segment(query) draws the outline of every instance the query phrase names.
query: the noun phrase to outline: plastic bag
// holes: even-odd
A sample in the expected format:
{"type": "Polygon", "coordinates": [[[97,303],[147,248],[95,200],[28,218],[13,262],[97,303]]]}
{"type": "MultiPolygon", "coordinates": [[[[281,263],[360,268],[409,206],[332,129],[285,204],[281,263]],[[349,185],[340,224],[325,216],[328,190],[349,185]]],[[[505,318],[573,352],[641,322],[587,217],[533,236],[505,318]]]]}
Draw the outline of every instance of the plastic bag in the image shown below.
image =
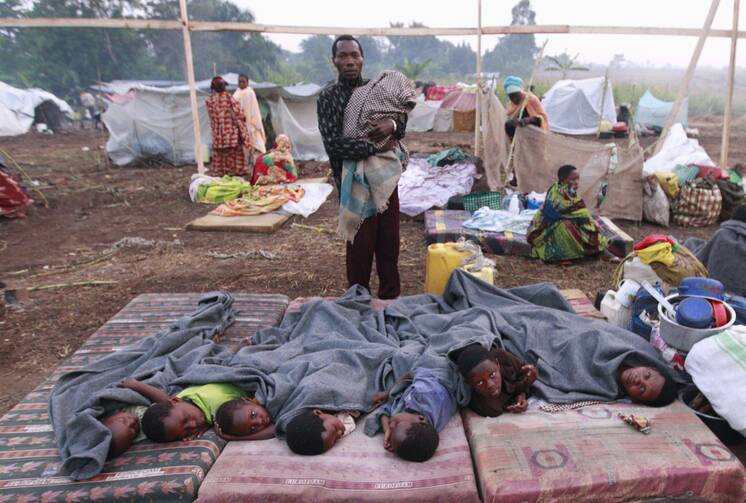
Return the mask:
{"type": "Polygon", "coordinates": [[[670,204],[668,198],[659,183],[656,177],[652,176],[643,181],[643,217],[648,221],[665,227],[669,227],[670,217],[670,204]]]}

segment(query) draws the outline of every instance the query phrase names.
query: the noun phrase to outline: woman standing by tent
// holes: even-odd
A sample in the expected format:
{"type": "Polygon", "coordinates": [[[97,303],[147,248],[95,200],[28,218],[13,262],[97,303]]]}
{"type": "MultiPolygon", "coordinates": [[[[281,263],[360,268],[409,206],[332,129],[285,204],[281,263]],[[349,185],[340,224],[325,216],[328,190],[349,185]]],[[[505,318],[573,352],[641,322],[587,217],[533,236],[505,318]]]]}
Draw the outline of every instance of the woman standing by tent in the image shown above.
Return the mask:
{"type": "Polygon", "coordinates": [[[226,82],[218,75],[212,79],[211,85],[212,93],[206,100],[206,107],[210,120],[212,135],[212,155],[210,175],[214,176],[233,175],[240,176],[246,174],[246,163],[243,147],[251,148],[248,133],[240,105],[226,90],[226,82]]]}
{"type": "Polygon", "coordinates": [[[547,262],[567,261],[598,255],[607,250],[608,240],[600,232],[582,198],[577,194],[579,175],[576,168],[570,165],[564,165],[558,171],[558,180],[548,189],[544,205],[534,217],[528,231],[527,240],[532,247],[531,256],[547,262]]]}
{"type": "Polygon", "coordinates": [[[248,156],[249,166],[253,166],[254,162],[254,158],[262,154],[266,153],[266,141],[265,132],[263,127],[261,114],[257,98],[254,90],[249,87],[249,77],[244,74],[240,74],[238,80],[238,89],[234,92],[233,97],[239,102],[242,111],[245,117],[245,123],[249,134],[247,139],[251,146],[246,151],[246,155],[248,156]]]}
{"type": "Polygon", "coordinates": [[[549,124],[548,117],[540,101],[534,94],[529,91],[523,91],[523,80],[516,76],[508,76],[503,83],[507,95],[510,101],[507,111],[508,120],[505,125],[505,130],[507,135],[512,138],[517,127],[522,126],[533,125],[541,128],[545,130],[549,130],[549,124]]]}

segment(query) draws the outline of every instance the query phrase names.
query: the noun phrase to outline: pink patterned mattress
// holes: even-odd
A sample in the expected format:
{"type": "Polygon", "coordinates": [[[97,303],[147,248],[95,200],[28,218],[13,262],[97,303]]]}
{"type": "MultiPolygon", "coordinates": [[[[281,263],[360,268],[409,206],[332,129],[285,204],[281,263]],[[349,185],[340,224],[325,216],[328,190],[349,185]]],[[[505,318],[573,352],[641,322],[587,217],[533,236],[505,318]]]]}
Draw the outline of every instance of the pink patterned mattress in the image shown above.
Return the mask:
{"type": "Polygon", "coordinates": [[[740,462],[685,405],[678,401],[664,408],[652,408],[626,404],[605,404],[551,414],[536,409],[519,415],[505,414],[497,418],[483,418],[466,409],[462,411],[468,439],[473,454],[478,483],[485,502],[575,502],[580,501],[611,502],[651,498],[674,497],[705,501],[742,503],[745,497],[744,486],[746,474],[740,462]],[[619,411],[644,415],[652,420],[652,431],[648,436],[638,432],[617,417],[619,411]]]}
{"type": "Polygon", "coordinates": [[[301,456],[291,453],[285,442],[275,439],[251,442],[229,442],[203,481],[198,494],[198,502],[278,502],[402,501],[427,503],[436,502],[470,503],[479,501],[470,454],[460,415],[456,413],[440,435],[440,444],[433,458],[424,463],[407,462],[384,450],[381,435],[371,438],[364,435],[362,417],[356,429],[350,436],[340,440],[334,448],[320,456],[301,456]]]}

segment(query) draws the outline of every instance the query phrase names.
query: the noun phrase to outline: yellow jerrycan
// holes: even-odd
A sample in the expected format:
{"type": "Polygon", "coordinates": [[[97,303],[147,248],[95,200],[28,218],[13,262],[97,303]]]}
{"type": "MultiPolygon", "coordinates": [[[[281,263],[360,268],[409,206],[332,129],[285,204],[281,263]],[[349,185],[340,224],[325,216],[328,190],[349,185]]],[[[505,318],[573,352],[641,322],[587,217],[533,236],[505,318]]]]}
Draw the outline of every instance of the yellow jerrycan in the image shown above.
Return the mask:
{"type": "MultiPolygon", "coordinates": [[[[444,291],[446,284],[453,270],[460,267],[464,262],[464,260],[470,258],[474,253],[467,250],[459,250],[463,246],[458,243],[452,242],[445,243],[437,243],[429,245],[427,250],[426,265],[425,292],[436,295],[442,295],[444,291]]],[[[463,270],[493,285],[495,271],[494,267],[483,267],[479,269],[467,267],[463,270]]]]}

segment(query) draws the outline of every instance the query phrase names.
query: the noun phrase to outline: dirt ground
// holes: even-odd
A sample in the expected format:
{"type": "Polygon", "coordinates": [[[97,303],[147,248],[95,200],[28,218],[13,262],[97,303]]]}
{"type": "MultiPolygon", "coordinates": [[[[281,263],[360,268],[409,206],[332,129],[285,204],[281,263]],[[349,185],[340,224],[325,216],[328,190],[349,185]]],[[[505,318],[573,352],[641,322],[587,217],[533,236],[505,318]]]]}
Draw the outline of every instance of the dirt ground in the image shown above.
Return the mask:
{"type": "MultiPolygon", "coordinates": [[[[334,235],[337,198],[333,197],[306,221],[296,216],[274,235],[186,232],[183,225],[207,212],[207,207],[189,202],[187,187],[195,166],[114,168],[107,163],[104,148],[107,137],[103,132],[73,130],[50,136],[33,134],[0,140],[0,149],[17,160],[49,202],[45,208],[39,195],[32,193],[37,203],[25,219],[0,220],[0,280],[20,297],[20,303],[7,308],[0,321],[0,414],[6,411],[45,378],[55,366],[136,295],[149,292],[198,292],[218,289],[262,293],[281,293],[290,297],[341,294],[346,286],[344,272],[344,243],[334,235]],[[213,252],[225,255],[260,250],[273,253],[277,258],[214,258],[213,252]],[[126,238],[143,238],[116,249],[112,245],[126,238]],[[103,281],[107,284],[70,286],[73,282],[103,281]]],[[[608,286],[615,265],[604,262],[588,262],[569,267],[549,266],[538,261],[515,257],[493,257],[497,262],[497,285],[507,287],[548,280],[563,288],[579,288],[590,295],[608,286]]],[[[405,219],[401,228],[401,267],[403,295],[421,293],[424,282],[424,223],[405,219]]],[[[412,152],[431,152],[454,146],[471,148],[473,135],[456,133],[415,133],[406,137],[412,152]]],[[[720,148],[720,118],[706,117],[691,124],[700,129],[702,143],[715,160],[720,148]]],[[[737,122],[731,144],[733,161],[746,163],[746,121],[737,122]]],[[[636,239],[660,229],[654,226],[620,222],[621,226],[636,239]]],[[[299,164],[302,176],[318,176],[327,172],[326,163],[307,162],[299,164]]],[[[685,229],[673,227],[667,231],[681,238],[695,235],[707,238],[715,228],[685,229]]]]}

